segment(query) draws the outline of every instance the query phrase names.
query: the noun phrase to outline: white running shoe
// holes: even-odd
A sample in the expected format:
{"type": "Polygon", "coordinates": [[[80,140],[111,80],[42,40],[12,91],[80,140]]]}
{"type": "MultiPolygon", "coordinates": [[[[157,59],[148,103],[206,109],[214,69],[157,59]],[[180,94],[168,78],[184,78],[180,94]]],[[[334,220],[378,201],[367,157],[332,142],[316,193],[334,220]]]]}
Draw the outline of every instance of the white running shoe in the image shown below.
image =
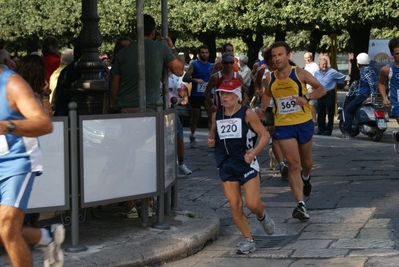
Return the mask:
{"type": "Polygon", "coordinates": [[[148,207],[148,218],[151,218],[156,215],[156,213],[153,209],[152,207],[148,207]]]}
{"type": "Polygon", "coordinates": [[[187,175],[192,174],[192,171],[188,169],[188,167],[184,164],[180,165],[179,166],[179,174],[183,175],[187,175]]]}
{"type": "MultiPolygon", "coordinates": [[[[268,216],[267,217],[261,221],[259,221],[263,228],[266,234],[271,235],[274,233],[275,229],[275,224],[273,220],[273,219],[268,216]]],[[[264,211],[265,217],[266,215],[266,211],[264,211]]]]}
{"type": "Polygon", "coordinates": [[[138,218],[139,217],[138,212],[136,207],[132,207],[132,209],[126,214],[127,218],[134,219],[138,218]]]}
{"type": "Polygon", "coordinates": [[[47,246],[43,245],[36,245],[35,248],[44,251],[44,267],[62,267],[64,263],[64,255],[60,245],[64,242],[65,236],[65,227],[61,224],[53,224],[44,227],[52,234],[53,241],[48,244],[47,246]]]}

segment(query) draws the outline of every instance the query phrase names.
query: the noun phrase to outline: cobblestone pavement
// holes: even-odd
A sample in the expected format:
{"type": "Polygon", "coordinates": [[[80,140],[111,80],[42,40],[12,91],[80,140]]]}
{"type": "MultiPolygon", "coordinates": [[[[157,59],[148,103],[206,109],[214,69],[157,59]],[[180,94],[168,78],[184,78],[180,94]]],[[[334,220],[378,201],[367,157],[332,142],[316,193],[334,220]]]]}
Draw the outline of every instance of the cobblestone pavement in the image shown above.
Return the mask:
{"type": "Polygon", "coordinates": [[[254,266],[292,267],[297,266],[346,266],[350,267],[399,266],[398,234],[399,226],[398,206],[399,202],[399,156],[394,152],[391,131],[398,128],[396,121],[391,120],[384,138],[379,142],[374,142],[362,134],[349,140],[335,138],[340,134],[337,121],[332,136],[315,136],[313,148],[314,167],[311,173],[313,189],[306,202],[311,219],[306,222],[301,222],[290,217],[295,203],[287,181],[281,179],[279,173],[269,168],[268,146],[259,157],[262,169],[261,198],[266,203],[268,211],[276,223],[276,233],[272,236],[265,236],[254,215],[247,211],[251,228],[257,244],[257,252],[242,256],[235,254],[235,245],[242,240],[240,234],[232,220],[228,203],[224,197],[213,159],[213,151],[205,146],[206,130],[197,135],[199,145],[197,149],[186,148],[186,163],[195,173],[179,181],[180,192],[179,202],[191,201],[212,208],[219,216],[221,225],[219,238],[200,252],[185,259],[161,265],[165,267],[254,266]]]}

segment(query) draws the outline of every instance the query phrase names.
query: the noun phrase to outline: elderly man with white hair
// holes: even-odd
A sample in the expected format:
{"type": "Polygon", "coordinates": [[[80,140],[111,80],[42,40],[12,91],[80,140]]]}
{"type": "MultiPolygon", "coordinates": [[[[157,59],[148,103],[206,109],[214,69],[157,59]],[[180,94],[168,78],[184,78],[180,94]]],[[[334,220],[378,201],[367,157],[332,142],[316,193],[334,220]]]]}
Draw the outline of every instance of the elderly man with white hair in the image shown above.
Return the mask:
{"type": "Polygon", "coordinates": [[[248,57],[245,55],[240,55],[238,59],[239,70],[238,73],[242,76],[243,80],[243,86],[245,87],[246,91],[246,93],[248,89],[251,84],[251,69],[247,66],[248,62],[248,57]]]}
{"type": "Polygon", "coordinates": [[[61,63],[59,67],[51,74],[50,78],[49,87],[52,91],[50,95],[49,101],[53,104],[53,100],[55,93],[55,92],[57,85],[58,79],[62,70],[70,63],[73,61],[74,57],[73,53],[73,49],[67,48],[62,51],[61,56],[61,63]]]}

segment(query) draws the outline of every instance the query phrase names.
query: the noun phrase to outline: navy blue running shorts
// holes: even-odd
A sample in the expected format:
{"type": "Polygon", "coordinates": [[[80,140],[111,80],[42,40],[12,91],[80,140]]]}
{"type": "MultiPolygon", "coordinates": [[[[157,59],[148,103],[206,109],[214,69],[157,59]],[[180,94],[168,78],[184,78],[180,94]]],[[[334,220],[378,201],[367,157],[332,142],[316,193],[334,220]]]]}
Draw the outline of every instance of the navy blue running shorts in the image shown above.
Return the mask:
{"type": "Polygon", "coordinates": [[[299,145],[302,145],[307,143],[312,139],[314,132],[314,124],[313,120],[309,120],[308,122],[290,126],[275,126],[274,135],[273,133],[273,138],[277,140],[293,139],[297,139],[299,145]]]}
{"type": "Polygon", "coordinates": [[[244,161],[228,158],[222,164],[219,168],[219,172],[220,178],[223,182],[230,181],[237,181],[242,185],[243,185],[248,181],[253,178],[257,177],[257,176],[259,172],[257,171],[244,161]]]}

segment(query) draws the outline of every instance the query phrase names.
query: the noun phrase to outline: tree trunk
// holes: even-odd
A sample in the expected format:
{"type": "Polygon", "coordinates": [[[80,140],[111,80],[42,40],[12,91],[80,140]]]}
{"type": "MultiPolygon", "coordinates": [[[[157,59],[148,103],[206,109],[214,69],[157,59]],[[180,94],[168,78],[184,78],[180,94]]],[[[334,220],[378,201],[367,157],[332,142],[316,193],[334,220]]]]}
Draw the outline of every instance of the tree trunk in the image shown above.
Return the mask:
{"type": "Polygon", "coordinates": [[[313,56],[313,58],[315,58],[316,50],[319,45],[321,40],[323,36],[323,34],[319,29],[315,29],[311,32],[310,36],[308,48],[307,52],[311,52],[313,56]]]}
{"type": "Polygon", "coordinates": [[[286,35],[286,31],[278,30],[275,33],[275,42],[280,41],[284,41],[285,43],[286,35]]]}
{"type": "Polygon", "coordinates": [[[260,32],[256,32],[255,40],[253,40],[253,34],[244,34],[242,37],[243,42],[247,45],[248,50],[247,54],[248,58],[248,64],[247,64],[252,70],[252,67],[258,57],[259,52],[263,45],[263,34],[260,32]]]}
{"type": "Polygon", "coordinates": [[[350,84],[354,81],[359,79],[359,70],[357,67],[356,60],[356,56],[360,53],[365,52],[363,53],[368,53],[370,34],[372,26],[372,21],[367,21],[366,23],[361,26],[361,28],[352,28],[348,29],[348,32],[350,36],[350,41],[352,42],[353,46],[353,52],[354,58],[351,65],[350,84]]]}
{"type": "Polygon", "coordinates": [[[202,35],[198,37],[198,40],[209,47],[209,57],[208,61],[212,63],[215,61],[217,49],[216,51],[216,35],[212,33],[209,34],[202,34],[202,35]]]}

